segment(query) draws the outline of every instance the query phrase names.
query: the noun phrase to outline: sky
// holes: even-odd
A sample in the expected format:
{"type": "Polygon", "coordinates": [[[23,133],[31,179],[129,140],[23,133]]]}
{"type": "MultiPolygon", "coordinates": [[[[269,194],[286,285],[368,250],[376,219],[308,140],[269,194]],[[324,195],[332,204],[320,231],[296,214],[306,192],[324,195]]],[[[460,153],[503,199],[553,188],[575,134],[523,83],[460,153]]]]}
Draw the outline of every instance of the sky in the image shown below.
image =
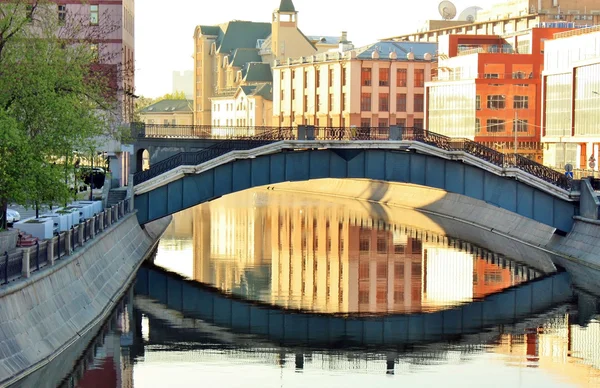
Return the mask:
{"type": "MultiPolygon", "coordinates": [[[[193,38],[194,29],[198,25],[214,25],[237,19],[259,22],[270,22],[272,13],[279,6],[280,0],[168,0],[145,0],[136,2],[135,21],[136,94],[148,97],[156,97],[172,92],[172,72],[179,70],[192,70],[193,38]]],[[[428,19],[439,19],[438,6],[440,0],[369,0],[365,2],[345,0],[294,0],[295,7],[298,12],[299,27],[305,35],[322,35],[339,36],[342,31],[347,31],[349,39],[357,46],[365,45],[387,37],[414,32],[428,19]]],[[[468,7],[475,5],[485,8],[499,0],[454,0],[458,13],[468,7]]]]}

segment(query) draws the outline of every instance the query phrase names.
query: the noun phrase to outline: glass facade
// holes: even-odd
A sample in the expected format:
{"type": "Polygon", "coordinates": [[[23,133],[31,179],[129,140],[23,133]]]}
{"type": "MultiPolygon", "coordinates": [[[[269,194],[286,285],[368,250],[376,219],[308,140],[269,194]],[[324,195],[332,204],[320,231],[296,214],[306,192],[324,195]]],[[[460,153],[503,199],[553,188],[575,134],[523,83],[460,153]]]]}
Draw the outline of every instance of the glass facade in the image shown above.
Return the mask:
{"type": "Polygon", "coordinates": [[[428,90],[428,129],[434,132],[453,137],[474,137],[476,130],[475,120],[476,108],[476,87],[475,83],[465,83],[463,84],[435,85],[431,85],[428,90]]]}
{"type": "Polygon", "coordinates": [[[600,136],[600,63],[576,68],[575,73],[575,136],[600,136]]]}
{"type": "Polygon", "coordinates": [[[546,136],[571,136],[571,108],[572,84],[570,74],[559,74],[557,75],[550,75],[546,77],[545,98],[546,122],[545,121],[546,136]]]}
{"type": "Polygon", "coordinates": [[[577,166],[576,162],[577,160],[577,143],[547,143],[544,148],[543,155],[544,165],[556,168],[563,168],[568,163],[574,166],[577,166]]]}

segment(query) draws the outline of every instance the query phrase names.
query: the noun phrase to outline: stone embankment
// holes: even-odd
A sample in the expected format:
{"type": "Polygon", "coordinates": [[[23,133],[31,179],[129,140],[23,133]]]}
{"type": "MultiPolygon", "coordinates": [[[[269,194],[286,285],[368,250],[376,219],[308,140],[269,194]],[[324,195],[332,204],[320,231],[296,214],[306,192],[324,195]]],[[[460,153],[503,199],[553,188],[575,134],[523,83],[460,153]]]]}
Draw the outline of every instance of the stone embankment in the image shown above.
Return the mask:
{"type": "Polygon", "coordinates": [[[105,319],[131,284],[140,265],[154,250],[170,219],[165,219],[140,227],[135,213],[124,214],[120,221],[113,224],[71,254],[38,271],[33,272],[26,278],[22,278],[0,287],[0,386],[16,383],[34,374],[51,361],[58,357],[81,338],[89,338],[89,334],[105,319]]]}

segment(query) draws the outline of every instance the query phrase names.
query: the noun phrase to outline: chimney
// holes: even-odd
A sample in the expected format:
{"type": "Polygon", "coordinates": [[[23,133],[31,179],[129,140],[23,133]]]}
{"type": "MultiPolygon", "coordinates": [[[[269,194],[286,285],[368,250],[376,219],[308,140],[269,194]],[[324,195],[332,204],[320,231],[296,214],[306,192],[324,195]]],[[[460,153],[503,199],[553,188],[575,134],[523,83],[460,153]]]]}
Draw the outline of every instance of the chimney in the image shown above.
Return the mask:
{"type": "Polygon", "coordinates": [[[341,34],[340,43],[347,43],[347,31],[342,31],[341,34]]]}

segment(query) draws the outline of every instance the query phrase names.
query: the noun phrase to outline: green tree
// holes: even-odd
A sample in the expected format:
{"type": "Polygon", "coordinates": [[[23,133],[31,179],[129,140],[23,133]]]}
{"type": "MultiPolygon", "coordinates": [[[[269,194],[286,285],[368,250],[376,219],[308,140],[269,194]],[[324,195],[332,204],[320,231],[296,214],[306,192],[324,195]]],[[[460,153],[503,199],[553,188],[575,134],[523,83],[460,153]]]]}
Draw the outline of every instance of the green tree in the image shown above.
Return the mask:
{"type": "Polygon", "coordinates": [[[111,82],[116,70],[113,66],[104,66],[98,56],[98,47],[93,43],[95,35],[106,33],[107,25],[100,30],[88,31],[90,19],[82,19],[74,15],[66,21],[59,21],[56,15],[56,5],[38,1],[17,0],[13,2],[0,4],[0,213],[0,228],[5,227],[7,203],[14,202],[30,206],[65,202],[69,196],[69,183],[64,174],[72,166],[74,150],[85,147],[102,136],[114,137],[118,130],[115,125],[114,111],[117,105],[116,94],[111,82]]]}

